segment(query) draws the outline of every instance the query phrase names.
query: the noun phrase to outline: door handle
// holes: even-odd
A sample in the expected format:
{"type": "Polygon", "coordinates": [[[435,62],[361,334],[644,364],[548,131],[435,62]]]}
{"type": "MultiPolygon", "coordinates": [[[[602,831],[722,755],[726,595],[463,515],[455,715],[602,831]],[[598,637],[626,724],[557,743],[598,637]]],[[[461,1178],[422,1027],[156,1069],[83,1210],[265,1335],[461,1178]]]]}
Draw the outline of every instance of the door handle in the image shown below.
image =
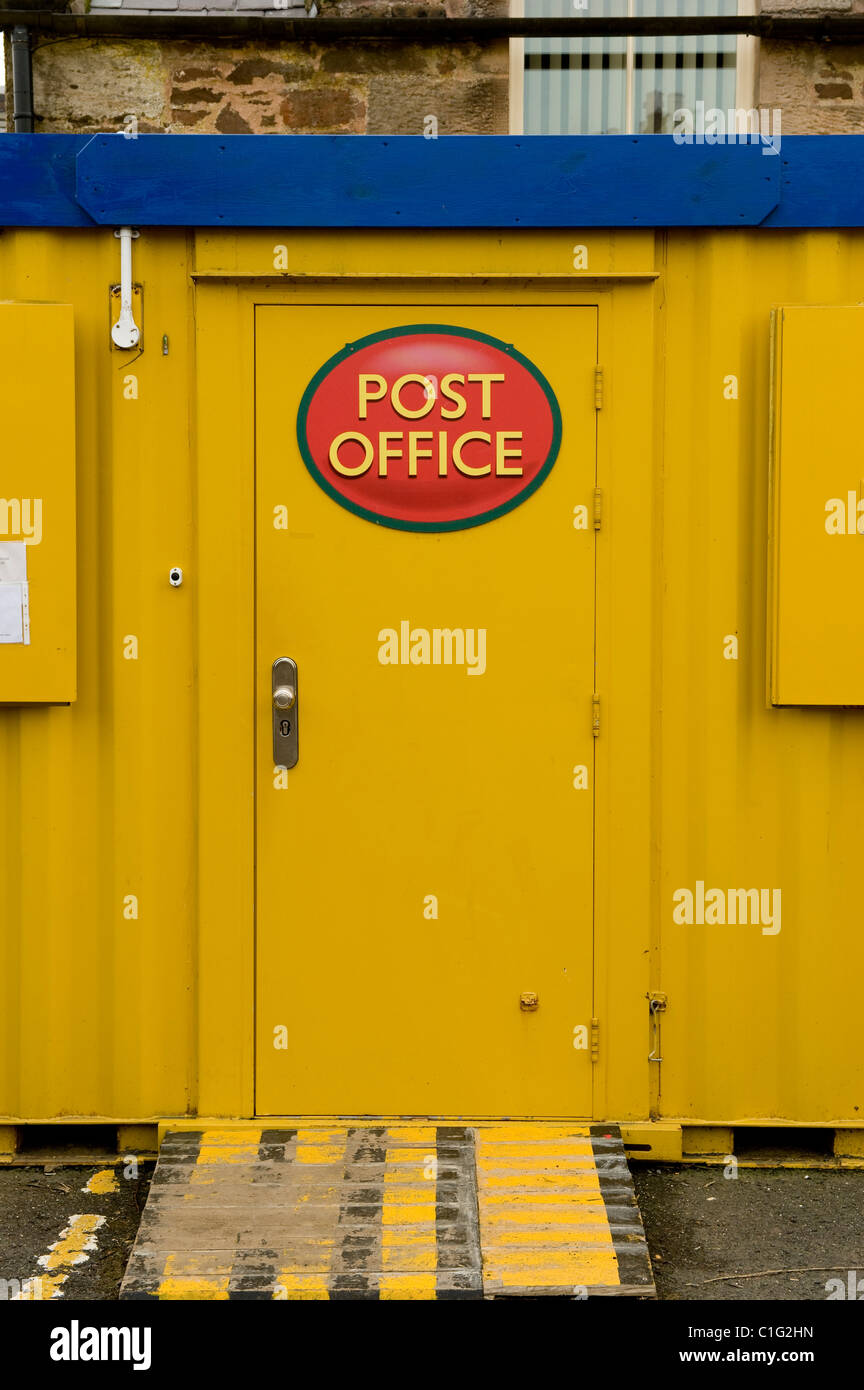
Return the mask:
{"type": "Polygon", "coordinates": [[[273,662],[271,677],[273,745],[273,761],[275,766],[290,769],[297,764],[299,755],[298,738],[298,684],[296,663],[291,658],[281,657],[273,662]]]}

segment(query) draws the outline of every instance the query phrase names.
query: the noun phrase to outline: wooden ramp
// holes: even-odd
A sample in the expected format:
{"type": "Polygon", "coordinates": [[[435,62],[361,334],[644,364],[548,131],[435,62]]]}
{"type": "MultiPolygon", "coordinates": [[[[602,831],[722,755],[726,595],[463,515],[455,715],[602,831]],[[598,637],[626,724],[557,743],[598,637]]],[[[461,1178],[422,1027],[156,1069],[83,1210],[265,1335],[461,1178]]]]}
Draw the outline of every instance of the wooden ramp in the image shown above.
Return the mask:
{"type": "Polygon", "coordinates": [[[652,1273],[636,1198],[617,1126],[513,1121],[452,1124],[357,1121],[292,1127],[179,1130],[166,1134],[120,1297],[124,1299],[474,1299],[518,1295],[581,1298],[597,1295],[654,1296],[652,1273]]]}

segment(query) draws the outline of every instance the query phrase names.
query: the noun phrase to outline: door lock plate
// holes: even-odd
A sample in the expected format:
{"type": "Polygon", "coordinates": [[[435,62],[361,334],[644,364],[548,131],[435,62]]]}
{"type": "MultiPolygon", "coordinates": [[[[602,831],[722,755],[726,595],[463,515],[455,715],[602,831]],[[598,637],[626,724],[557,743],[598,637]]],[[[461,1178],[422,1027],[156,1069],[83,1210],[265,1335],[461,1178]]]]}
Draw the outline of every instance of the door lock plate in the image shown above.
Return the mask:
{"type": "Polygon", "coordinates": [[[271,685],[273,741],[273,765],[289,770],[297,764],[299,756],[298,733],[298,680],[296,663],[292,659],[283,657],[273,661],[271,685]]]}

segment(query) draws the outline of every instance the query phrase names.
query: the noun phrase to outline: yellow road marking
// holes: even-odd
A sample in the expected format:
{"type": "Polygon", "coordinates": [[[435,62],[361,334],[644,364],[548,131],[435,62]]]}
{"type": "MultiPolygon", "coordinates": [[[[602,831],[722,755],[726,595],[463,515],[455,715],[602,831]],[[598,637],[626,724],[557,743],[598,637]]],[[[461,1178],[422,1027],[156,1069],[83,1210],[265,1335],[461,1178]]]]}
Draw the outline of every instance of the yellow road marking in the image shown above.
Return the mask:
{"type": "Polygon", "coordinates": [[[382,1211],[382,1225],[388,1228],[406,1223],[435,1223],[436,1210],[434,1204],[405,1204],[399,1201],[389,1203],[382,1211]]]}
{"type": "Polygon", "coordinates": [[[63,1285],[74,1267],[86,1261],[90,1253],[97,1248],[96,1233],[106,1220],[104,1216],[92,1214],[77,1214],[71,1216],[57,1241],[50,1247],[47,1254],[39,1257],[37,1262],[46,1274],[22,1282],[20,1300],[47,1301],[59,1296],[63,1285]]]}
{"type": "Polygon", "coordinates": [[[296,1163],[301,1164],[331,1164],[339,1162],[344,1156],[346,1146],[347,1130],[335,1131],[334,1130],[297,1129],[296,1142],[296,1163]]]}
{"type": "Polygon", "coordinates": [[[582,1230],[593,1230],[597,1226],[603,1227],[607,1225],[606,1211],[596,1208],[587,1208],[576,1216],[572,1216],[567,1211],[550,1219],[546,1214],[538,1215],[534,1212],[486,1212],[486,1222],[491,1227],[500,1226],[502,1231],[520,1227],[539,1233],[540,1238],[554,1232],[567,1233],[568,1240],[576,1240],[575,1232],[582,1230]]]}
{"type": "Polygon", "coordinates": [[[500,1206],[504,1210],[511,1208],[517,1210],[534,1205],[551,1209],[556,1208],[562,1212],[594,1206],[598,1201],[598,1194],[589,1190],[569,1190],[563,1193],[558,1193],[547,1190],[534,1190],[526,1186],[523,1191],[503,1190],[487,1191],[486,1199],[491,1211],[500,1206]]]}
{"type": "Polygon", "coordinates": [[[303,1165],[320,1165],[338,1163],[344,1153],[344,1146],[337,1145],[317,1146],[298,1144],[296,1151],[296,1163],[303,1165]]]}
{"type": "Polygon", "coordinates": [[[218,1165],[239,1165],[255,1160],[260,1142],[261,1130],[255,1130],[242,1132],[227,1130],[207,1130],[202,1135],[196,1164],[201,1166],[218,1165]]]}
{"type": "Polygon", "coordinates": [[[157,1291],[158,1299],[168,1301],[190,1300],[201,1301],[227,1301],[231,1266],[230,1258],[215,1256],[211,1253],[206,1255],[193,1251],[184,1251],[168,1255],[157,1291]]]}
{"type": "Polygon", "coordinates": [[[428,1205],[430,1200],[434,1201],[435,1183],[431,1181],[431,1195],[429,1179],[421,1186],[400,1185],[398,1174],[388,1174],[385,1178],[385,1184],[384,1197],[386,1206],[391,1207],[402,1205],[428,1205]]]}
{"type": "Polygon", "coordinates": [[[329,1299],[329,1285],[327,1275],[309,1273],[281,1272],[277,1279],[273,1295],[273,1300],[283,1300],[287,1299],[305,1301],[329,1299]]]}
{"type": "Polygon", "coordinates": [[[431,1165],[436,1159],[436,1153],[434,1145],[428,1146],[425,1150],[421,1147],[395,1147],[387,1149],[387,1160],[395,1165],[403,1163],[408,1164],[416,1164],[420,1155],[431,1165]]]}
{"type": "Polygon", "coordinates": [[[478,1169],[478,1182],[490,1190],[520,1190],[528,1192],[539,1190],[547,1192],[552,1188],[563,1193],[582,1191],[588,1194],[598,1190],[596,1175],[585,1174],[537,1173],[516,1173],[502,1176],[489,1174],[478,1169]]]}
{"type": "Polygon", "coordinates": [[[490,1169],[505,1169],[518,1168],[525,1171],[536,1171],[542,1169],[563,1169],[594,1171],[594,1160],[592,1154],[531,1155],[521,1157],[508,1154],[485,1155],[480,1166],[490,1169]]]}
{"type": "MultiPolygon", "coordinates": [[[[274,1300],[329,1300],[329,1280],[335,1241],[334,1236],[339,1214],[339,1200],[330,1205],[329,1215],[324,1216],[327,1207],[322,1207],[321,1228],[305,1245],[309,1256],[301,1269],[286,1259],[277,1275],[272,1296],[274,1300]]],[[[348,1135],[348,1127],[337,1131],[330,1129],[317,1130],[310,1127],[297,1129],[293,1176],[297,1184],[292,1194],[297,1212],[313,1198],[320,1204],[323,1195],[339,1198],[341,1190],[336,1184],[323,1189],[316,1185],[313,1174],[303,1172],[304,1167],[314,1168],[323,1164],[345,1164],[348,1135]]]]}
{"type": "Polygon", "coordinates": [[[582,1126],[557,1126],[553,1124],[546,1125],[530,1122],[509,1122],[505,1125],[496,1125],[491,1122],[487,1125],[475,1126],[478,1138],[484,1146],[488,1144],[504,1144],[519,1140],[545,1145],[549,1141],[590,1139],[590,1129],[582,1126]]]}
{"type": "Polygon", "coordinates": [[[543,1125],[513,1125],[477,1132],[476,1157],[484,1286],[488,1289],[501,1288],[612,1285],[620,1283],[617,1258],[599,1183],[588,1131],[559,1130],[543,1125]]]}
{"type": "Polygon", "coordinates": [[[82,1190],[89,1193],[98,1194],[105,1194],[118,1190],[118,1185],[114,1168],[107,1168],[93,1174],[82,1190]]]}
{"type": "Polygon", "coordinates": [[[434,1273],[422,1274],[401,1273],[382,1276],[379,1287],[379,1299],[384,1301],[405,1300],[430,1300],[436,1297],[436,1278],[434,1273]]]}
{"type": "Polygon", "coordinates": [[[379,1298],[386,1301],[435,1299],[436,1293],[437,1245],[436,1220],[437,1171],[436,1148],[437,1132],[435,1127],[416,1126],[407,1131],[403,1128],[393,1134],[394,1142],[386,1150],[382,1205],[381,1257],[383,1270],[379,1282],[379,1298]],[[407,1150],[403,1144],[409,1133],[419,1147],[407,1150]]]}

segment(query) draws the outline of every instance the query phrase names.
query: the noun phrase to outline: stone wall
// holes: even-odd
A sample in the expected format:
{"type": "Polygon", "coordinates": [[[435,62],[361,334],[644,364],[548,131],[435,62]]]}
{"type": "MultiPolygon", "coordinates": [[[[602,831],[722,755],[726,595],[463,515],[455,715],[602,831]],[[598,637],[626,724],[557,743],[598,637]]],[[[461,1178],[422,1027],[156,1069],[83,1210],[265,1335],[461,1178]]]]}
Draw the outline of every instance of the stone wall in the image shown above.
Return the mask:
{"type": "MultiPolygon", "coordinates": [[[[864,133],[864,45],[843,45],[811,42],[785,43],[763,40],[760,47],[758,106],[781,110],[782,134],[864,133]]],[[[772,14],[820,16],[864,12],[864,0],[783,0],[764,0],[761,11],[772,14]]]]}
{"type": "MultiPolygon", "coordinates": [[[[422,133],[433,116],[440,134],[508,133],[509,67],[507,42],[440,45],[381,42],[317,44],[309,42],[178,42],[155,38],[145,40],[37,39],[34,54],[34,95],[38,132],[120,130],[133,118],[141,132],[422,133]]],[[[780,110],[783,134],[864,132],[864,45],[761,41],[755,105],[780,110]]],[[[507,0],[430,0],[425,4],[385,0],[317,0],[323,15],[428,15],[507,14],[507,0]]],[[[763,0],[763,13],[823,15],[864,11],[864,0],[763,0]]],[[[199,5],[205,0],[146,0],[171,8],[199,5]]],[[[67,0],[69,9],[82,10],[87,0],[67,0]]],[[[52,4],[52,0],[17,0],[19,4],[52,4]]]]}
{"type": "MultiPolygon", "coordinates": [[[[428,117],[435,117],[438,134],[508,133],[508,43],[441,45],[380,42],[318,44],[306,42],[167,41],[155,37],[151,40],[78,39],[36,42],[33,60],[37,132],[121,130],[134,117],[139,132],[280,133],[423,133],[428,117]]],[[[445,3],[395,5],[367,0],[361,13],[437,14],[506,13],[506,0],[449,0],[445,3]]],[[[334,15],[357,13],[361,6],[322,2],[320,13],[334,15]]]]}

